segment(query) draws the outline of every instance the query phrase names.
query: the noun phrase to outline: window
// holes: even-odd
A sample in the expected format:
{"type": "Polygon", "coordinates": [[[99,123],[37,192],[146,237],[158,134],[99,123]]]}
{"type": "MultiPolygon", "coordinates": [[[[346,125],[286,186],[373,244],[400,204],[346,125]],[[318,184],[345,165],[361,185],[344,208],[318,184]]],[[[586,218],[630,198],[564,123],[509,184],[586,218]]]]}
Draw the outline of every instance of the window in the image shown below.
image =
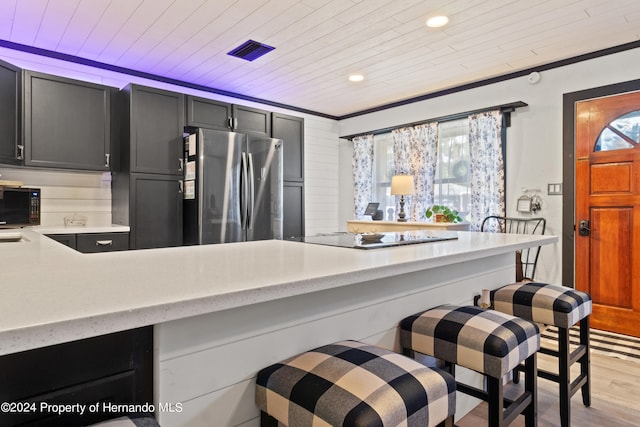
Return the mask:
{"type": "Polygon", "coordinates": [[[595,151],[605,151],[634,148],[640,141],[640,111],[638,110],[626,114],[615,119],[605,126],[598,138],[595,147],[595,151]]]}
{"type": "Polygon", "coordinates": [[[469,127],[467,119],[439,123],[438,134],[438,158],[436,164],[436,173],[434,187],[434,204],[447,206],[458,211],[463,219],[470,211],[470,195],[469,168],[470,164],[469,143],[469,127]]]}
{"type": "MultiPolygon", "coordinates": [[[[469,128],[467,119],[462,119],[440,123],[438,127],[438,154],[434,190],[434,203],[448,206],[458,210],[463,218],[467,215],[470,209],[469,170],[469,128]]],[[[396,198],[390,194],[391,177],[395,174],[394,163],[394,146],[392,133],[374,135],[373,192],[372,201],[379,202],[379,207],[383,212],[385,220],[395,220],[396,198]]]]}
{"type": "Polygon", "coordinates": [[[396,219],[395,212],[395,197],[390,194],[391,178],[395,173],[393,146],[393,139],[391,133],[385,133],[374,136],[374,158],[372,174],[373,176],[373,201],[380,203],[379,209],[383,211],[383,216],[384,220],[392,221],[396,219]]]}

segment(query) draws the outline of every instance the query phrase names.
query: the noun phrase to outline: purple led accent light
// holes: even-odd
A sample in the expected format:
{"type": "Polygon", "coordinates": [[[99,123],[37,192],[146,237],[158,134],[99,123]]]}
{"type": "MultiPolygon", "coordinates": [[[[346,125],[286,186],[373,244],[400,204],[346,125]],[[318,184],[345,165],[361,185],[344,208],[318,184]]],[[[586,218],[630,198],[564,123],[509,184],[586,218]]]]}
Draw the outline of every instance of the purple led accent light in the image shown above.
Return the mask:
{"type": "Polygon", "coordinates": [[[314,111],[277,102],[249,96],[184,81],[118,66],[71,55],[35,47],[0,39],[0,47],[36,55],[78,64],[100,69],[170,84],[243,100],[290,110],[335,120],[339,117],[323,113],[314,111]]]}

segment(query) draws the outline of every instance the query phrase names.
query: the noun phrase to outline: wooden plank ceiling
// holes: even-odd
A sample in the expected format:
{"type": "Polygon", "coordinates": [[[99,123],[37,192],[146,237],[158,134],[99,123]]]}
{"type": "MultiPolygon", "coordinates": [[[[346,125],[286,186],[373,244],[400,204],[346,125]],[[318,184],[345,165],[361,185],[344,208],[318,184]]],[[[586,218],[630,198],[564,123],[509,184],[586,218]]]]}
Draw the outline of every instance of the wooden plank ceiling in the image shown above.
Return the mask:
{"type": "Polygon", "coordinates": [[[63,53],[336,116],[340,116],[397,101],[635,41],[640,40],[640,0],[240,0],[1,0],[0,5],[0,39],[63,53]],[[252,62],[230,57],[225,53],[249,39],[275,46],[275,50],[252,62]],[[425,27],[426,17],[444,13],[450,17],[450,24],[439,29],[425,27]],[[348,82],[348,74],[363,73],[365,80],[359,83],[348,82]]]}

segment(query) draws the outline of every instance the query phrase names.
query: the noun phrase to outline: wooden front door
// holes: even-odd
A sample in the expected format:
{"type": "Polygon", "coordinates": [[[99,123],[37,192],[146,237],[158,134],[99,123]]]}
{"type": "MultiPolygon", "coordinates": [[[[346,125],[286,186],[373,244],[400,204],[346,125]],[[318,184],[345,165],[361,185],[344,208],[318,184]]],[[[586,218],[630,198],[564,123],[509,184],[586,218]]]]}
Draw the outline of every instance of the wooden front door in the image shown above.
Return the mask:
{"type": "Polygon", "coordinates": [[[575,288],[591,293],[594,305],[590,324],[595,328],[640,337],[640,96],[640,91],[626,94],[576,102],[576,179],[575,288]]]}

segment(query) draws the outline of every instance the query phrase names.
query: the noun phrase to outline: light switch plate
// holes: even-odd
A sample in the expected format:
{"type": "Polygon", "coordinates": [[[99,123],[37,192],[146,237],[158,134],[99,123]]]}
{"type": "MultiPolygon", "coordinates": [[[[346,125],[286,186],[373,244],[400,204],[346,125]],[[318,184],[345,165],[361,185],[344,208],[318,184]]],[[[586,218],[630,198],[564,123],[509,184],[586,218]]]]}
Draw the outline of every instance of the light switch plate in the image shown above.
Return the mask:
{"type": "Polygon", "coordinates": [[[562,190],[563,184],[561,183],[549,183],[548,186],[548,195],[562,195],[563,193],[563,188],[562,190]]]}

